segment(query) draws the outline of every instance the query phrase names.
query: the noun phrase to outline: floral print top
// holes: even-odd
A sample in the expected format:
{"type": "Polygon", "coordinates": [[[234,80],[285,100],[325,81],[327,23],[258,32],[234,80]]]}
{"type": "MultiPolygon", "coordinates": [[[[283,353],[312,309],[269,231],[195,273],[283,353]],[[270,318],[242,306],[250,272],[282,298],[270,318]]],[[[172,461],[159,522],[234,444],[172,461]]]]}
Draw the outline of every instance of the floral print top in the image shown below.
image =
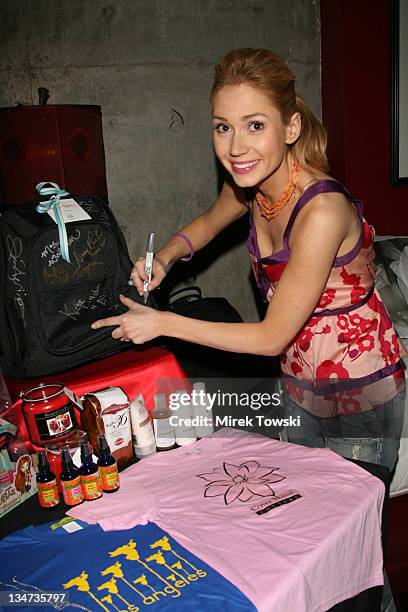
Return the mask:
{"type": "Polygon", "coordinates": [[[299,211],[318,193],[333,192],[343,193],[356,208],[361,224],[361,234],[356,245],[349,253],[335,259],[325,288],[313,314],[281,355],[282,378],[286,390],[292,400],[315,415],[325,417],[340,414],[351,414],[372,409],[393,398],[402,387],[404,378],[400,360],[397,337],[387,310],[374,286],[375,272],[373,240],[374,232],[363,217],[361,202],[352,198],[341,184],[333,180],[321,180],[313,184],[302,194],[293,210],[284,234],[284,248],[268,257],[261,258],[252,213],[250,232],[247,243],[258,285],[265,300],[269,302],[290,257],[289,239],[290,233],[299,211]]]}

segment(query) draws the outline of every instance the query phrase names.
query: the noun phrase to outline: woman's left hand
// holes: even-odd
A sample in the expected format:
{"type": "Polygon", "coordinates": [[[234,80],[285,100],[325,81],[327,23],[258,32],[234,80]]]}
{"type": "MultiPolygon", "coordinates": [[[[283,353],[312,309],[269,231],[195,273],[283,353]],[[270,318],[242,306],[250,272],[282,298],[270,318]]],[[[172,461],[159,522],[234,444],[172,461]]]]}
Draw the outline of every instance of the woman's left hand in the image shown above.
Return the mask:
{"type": "Polygon", "coordinates": [[[112,333],[112,337],[119,340],[131,341],[136,344],[142,344],[161,335],[160,324],[162,313],[146,306],[141,305],[130,299],[120,294],[120,300],[129,310],[121,315],[98,320],[91,325],[92,329],[98,329],[104,327],[117,326],[112,333]]]}

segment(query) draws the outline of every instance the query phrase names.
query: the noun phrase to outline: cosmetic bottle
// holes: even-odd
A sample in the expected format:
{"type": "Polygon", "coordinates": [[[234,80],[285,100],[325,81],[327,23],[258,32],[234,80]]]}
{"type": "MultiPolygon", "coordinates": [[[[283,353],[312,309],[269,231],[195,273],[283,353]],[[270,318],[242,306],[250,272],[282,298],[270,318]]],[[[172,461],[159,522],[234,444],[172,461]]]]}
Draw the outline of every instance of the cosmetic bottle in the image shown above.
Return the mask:
{"type": "Polygon", "coordinates": [[[79,469],[80,479],[83,495],[85,500],[90,501],[100,498],[103,493],[102,485],[100,476],[98,466],[93,460],[92,454],[89,448],[89,445],[86,441],[81,443],[81,466],[79,469]]]}
{"type": "Polygon", "coordinates": [[[47,456],[46,451],[40,451],[38,454],[38,471],[36,478],[38,493],[39,503],[41,507],[48,510],[56,508],[59,505],[60,501],[57,482],[55,473],[51,471],[47,456]]]}
{"type": "Polygon", "coordinates": [[[193,424],[193,412],[191,402],[188,395],[185,390],[176,391],[175,396],[178,400],[178,406],[173,413],[173,420],[175,424],[175,441],[178,446],[186,446],[196,442],[197,439],[194,425],[193,424]]]}
{"type": "Polygon", "coordinates": [[[193,385],[193,391],[192,395],[193,399],[192,406],[195,425],[195,430],[197,438],[200,439],[214,433],[214,423],[213,414],[206,392],[205,382],[195,382],[193,385]]]}
{"type": "Polygon", "coordinates": [[[115,457],[111,454],[109,446],[104,435],[100,435],[98,439],[99,447],[99,458],[97,463],[99,471],[103,492],[112,493],[118,490],[120,486],[117,463],[115,457]]]}
{"type": "Polygon", "coordinates": [[[164,393],[157,393],[154,397],[154,408],[151,414],[153,421],[154,435],[155,433],[157,451],[166,451],[175,448],[175,432],[174,428],[170,423],[170,418],[172,414],[166,403],[166,397],[164,393]]]}
{"type": "Polygon", "coordinates": [[[60,476],[60,480],[62,489],[63,497],[65,504],[69,506],[75,506],[83,502],[84,498],[82,490],[79,470],[74,465],[71,457],[69,448],[62,448],[62,471],[60,476]]]}
{"type": "Polygon", "coordinates": [[[150,455],[156,452],[156,442],[152,422],[144,401],[143,395],[139,394],[130,404],[130,412],[133,446],[136,457],[140,459],[150,455]]]}

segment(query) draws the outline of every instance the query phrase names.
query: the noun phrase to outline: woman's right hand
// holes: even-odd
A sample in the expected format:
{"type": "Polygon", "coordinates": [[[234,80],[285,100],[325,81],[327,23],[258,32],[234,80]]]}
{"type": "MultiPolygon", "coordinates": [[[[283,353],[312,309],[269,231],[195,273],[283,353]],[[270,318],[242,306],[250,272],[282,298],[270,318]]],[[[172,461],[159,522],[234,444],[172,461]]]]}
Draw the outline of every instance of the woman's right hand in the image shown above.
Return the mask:
{"type": "MultiPolygon", "coordinates": [[[[160,258],[155,255],[153,261],[151,282],[149,283],[148,290],[150,292],[157,288],[161,284],[167,273],[169,267],[160,258]]],[[[134,285],[141,296],[143,295],[143,290],[144,282],[148,279],[145,270],[146,257],[140,257],[136,262],[132,270],[131,275],[134,285]]]]}

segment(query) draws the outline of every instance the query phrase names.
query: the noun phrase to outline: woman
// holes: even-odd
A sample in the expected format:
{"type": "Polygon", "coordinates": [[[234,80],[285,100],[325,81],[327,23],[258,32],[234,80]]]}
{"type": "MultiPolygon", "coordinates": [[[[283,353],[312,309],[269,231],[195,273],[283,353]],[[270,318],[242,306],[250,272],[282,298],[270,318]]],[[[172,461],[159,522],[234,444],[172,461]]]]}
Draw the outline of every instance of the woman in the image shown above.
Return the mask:
{"type": "MultiPolygon", "coordinates": [[[[228,53],[217,67],[211,95],[215,153],[230,176],[212,207],[172,237],[155,256],[150,291],[158,287],[170,265],[180,259],[190,259],[195,251],[205,246],[222,230],[250,210],[251,225],[248,246],[259,288],[269,304],[264,319],[258,323],[215,323],[185,318],[173,313],[153,311],[121,296],[129,311],[123,315],[94,322],[93,328],[115,325],[112,337],[140,344],[162,335],[181,339],[229,351],[266,355],[281,355],[283,381],[288,397],[288,410],[302,416],[301,432],[289,432],[289,439],[313,446],[329,446],[344,456],[384,464],[392,471],[397,458],[402,406],[401,392],[404,380],[397,337],[379,296],[373,288],[375,274],[372,230],[362,217],[361,203],[353,199],[328,173],[325,130],[301,98],[295,94],[295,78],[285,62],[268,50],[240,49],[228,53]]],[[[133,281],[142,295],[145,277],[144,258],[140,258],[132,272],[133,281]]]]}

